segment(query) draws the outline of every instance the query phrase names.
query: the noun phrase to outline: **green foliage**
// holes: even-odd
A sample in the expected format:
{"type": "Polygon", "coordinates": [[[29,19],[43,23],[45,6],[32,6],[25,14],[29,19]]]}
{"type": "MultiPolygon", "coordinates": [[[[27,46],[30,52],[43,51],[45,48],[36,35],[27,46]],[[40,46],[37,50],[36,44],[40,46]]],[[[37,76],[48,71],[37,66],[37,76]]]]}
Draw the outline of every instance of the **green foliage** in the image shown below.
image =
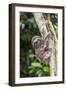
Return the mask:
{"type": "Polygon", "coordinates": [[[35,55],[32,57],[30,57],[31,63],[29,67],[28,66],[30,75],[34,75],[39,77],[40,76],[50,76],[50,74],[49,65],[47,65],[40,63],[36,56],[35,55]]]}
{"type": "MultiPolygon", "coordinates": [[[[35,35],[39,35],[40,37],[40,33],[37,25],[32,14],[33,13],[21,12],[20,13],[20,20],[21,24],[20,29],[20,75],[21,79],[23,77],[35,77],[46,76],[50,76],[50,69],[49,65],[46,65],[40,62],[40,60],[35,56],[35,52],[32,46],[31,41],[32,37],[35,35]],[[23,23],[23,27],[22,25],[23,23]]],[[[57,19],[56,21],[52,15],[51,16],[51,20],[54,26],[55,24],[57,27],[56,22],[57,24],[57,19]]]]}
{"type": "Polygon", "coordinates": [[[38,68],[42,68],[42,65],[38,62],[33,62],[32,64],[31,62],[32,67],[38,68]]]}

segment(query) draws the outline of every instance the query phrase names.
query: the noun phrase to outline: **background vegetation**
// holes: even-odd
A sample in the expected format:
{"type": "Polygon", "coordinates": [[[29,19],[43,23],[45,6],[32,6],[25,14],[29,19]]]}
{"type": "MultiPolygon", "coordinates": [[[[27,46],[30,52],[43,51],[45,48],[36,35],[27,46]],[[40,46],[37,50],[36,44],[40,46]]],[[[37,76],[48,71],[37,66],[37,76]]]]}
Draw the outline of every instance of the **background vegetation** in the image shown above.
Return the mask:
{"type": "MultiPolygon", "coordinates": [[[[45,64],[39,62],[39,60],[35,57],[35,53],[31,43],[31,40],[34,35],[39,35],[40,37],[40,33],[37,25],[32,14],[33,13],[24,12],[20,12],[20,75],[21,79],[23,77],[35,77],[46,76],[50,76],[50,69],[49,65],[45,65],[45,64]]],[[[57,14],[52,14],[50,15],[51,17],[50,18],[53,24],[55,30],[57,33],[57,26],[58,20],[57,22],[58,18],[57,14]]]]}

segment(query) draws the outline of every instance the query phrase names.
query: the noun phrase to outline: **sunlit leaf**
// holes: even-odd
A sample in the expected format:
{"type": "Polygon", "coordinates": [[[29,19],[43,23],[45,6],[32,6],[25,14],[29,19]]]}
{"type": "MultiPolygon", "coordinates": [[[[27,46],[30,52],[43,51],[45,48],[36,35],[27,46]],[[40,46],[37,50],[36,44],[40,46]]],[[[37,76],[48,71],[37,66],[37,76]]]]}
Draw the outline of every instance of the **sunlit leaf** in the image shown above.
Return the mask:
{"type": "Polygon", "coordinates": [[[31,65],[34,67],[42,68],[42,65],[41,64],[37,62],[33,62],[31,65]]]}
{"type": "Polygon", "coordinates": [[[49,67],[48,66],[44,66],[43,69],[44,72],[49,72],[49,67]]]}

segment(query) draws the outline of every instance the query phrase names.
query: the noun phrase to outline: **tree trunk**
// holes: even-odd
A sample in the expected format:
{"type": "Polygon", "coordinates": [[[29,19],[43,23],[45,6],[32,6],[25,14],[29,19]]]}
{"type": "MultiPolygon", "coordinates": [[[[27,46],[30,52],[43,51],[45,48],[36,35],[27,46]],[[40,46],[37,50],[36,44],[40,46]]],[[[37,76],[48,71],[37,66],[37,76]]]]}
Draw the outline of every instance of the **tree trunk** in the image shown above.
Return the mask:
{"type": "Polygon", "coordinates": [[[49,22],[48,22],[48,16],[45,15],[45,14],[42,14],[42,13],[33,13],[36,23],[37,23],[40,33],[43,39],[45,39],[46,36],[46,37],[49,31],[51,33],[51,37],[49,43],[50,43],[50,46],[52,50],[51,52],[50,63],[49,63],[50,64],[50,74],[51,76],[55,76],[56,75],[56,35],[51,21],[49,20],[49,22]],[[49,23],[50,27],[48,31],[47,25],[49,23]],[[45,18],[45,17],[47,17],[45,18]],[[47,18],[47,19],[46,18],[47,18]],[[47,22],[48,22],[48,23],[47,22]]]}
{"type": "Polygon", "coordinates": [[[47,34],[47,29],[45,23],[45,19],[44,19],[42,14],[40,13],[33,13],[35,19],[39,29],[41,34],[42,38],[46,38],[45,37],[47,34]]]}

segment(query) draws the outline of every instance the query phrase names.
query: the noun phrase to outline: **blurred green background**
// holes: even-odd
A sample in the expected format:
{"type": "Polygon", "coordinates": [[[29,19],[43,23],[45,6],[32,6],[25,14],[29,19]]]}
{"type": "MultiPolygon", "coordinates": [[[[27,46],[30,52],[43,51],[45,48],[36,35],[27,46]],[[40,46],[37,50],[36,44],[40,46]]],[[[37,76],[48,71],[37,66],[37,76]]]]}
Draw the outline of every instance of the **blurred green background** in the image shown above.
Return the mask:
{"type": "MultiPolygon", "coordinates": [[[[32,14],[33,13],[24,12],[20,12],[20,78],[25,77],[35,77],[46,76],[50,76],[50,69],[49,65],[45,65],[45,64],[39,62],[39,61],[35,56],[34,48],[32,47],[31,40],[34,35],[39,35],[40,37],[40,33],[38,27],[32,14]]],[[[51,13],[50,18],[53,24],[53,26],[56,32],[57,32],[57,27],[58,19],[58,15],[56,14],[52,14],[51,13]]]]}

